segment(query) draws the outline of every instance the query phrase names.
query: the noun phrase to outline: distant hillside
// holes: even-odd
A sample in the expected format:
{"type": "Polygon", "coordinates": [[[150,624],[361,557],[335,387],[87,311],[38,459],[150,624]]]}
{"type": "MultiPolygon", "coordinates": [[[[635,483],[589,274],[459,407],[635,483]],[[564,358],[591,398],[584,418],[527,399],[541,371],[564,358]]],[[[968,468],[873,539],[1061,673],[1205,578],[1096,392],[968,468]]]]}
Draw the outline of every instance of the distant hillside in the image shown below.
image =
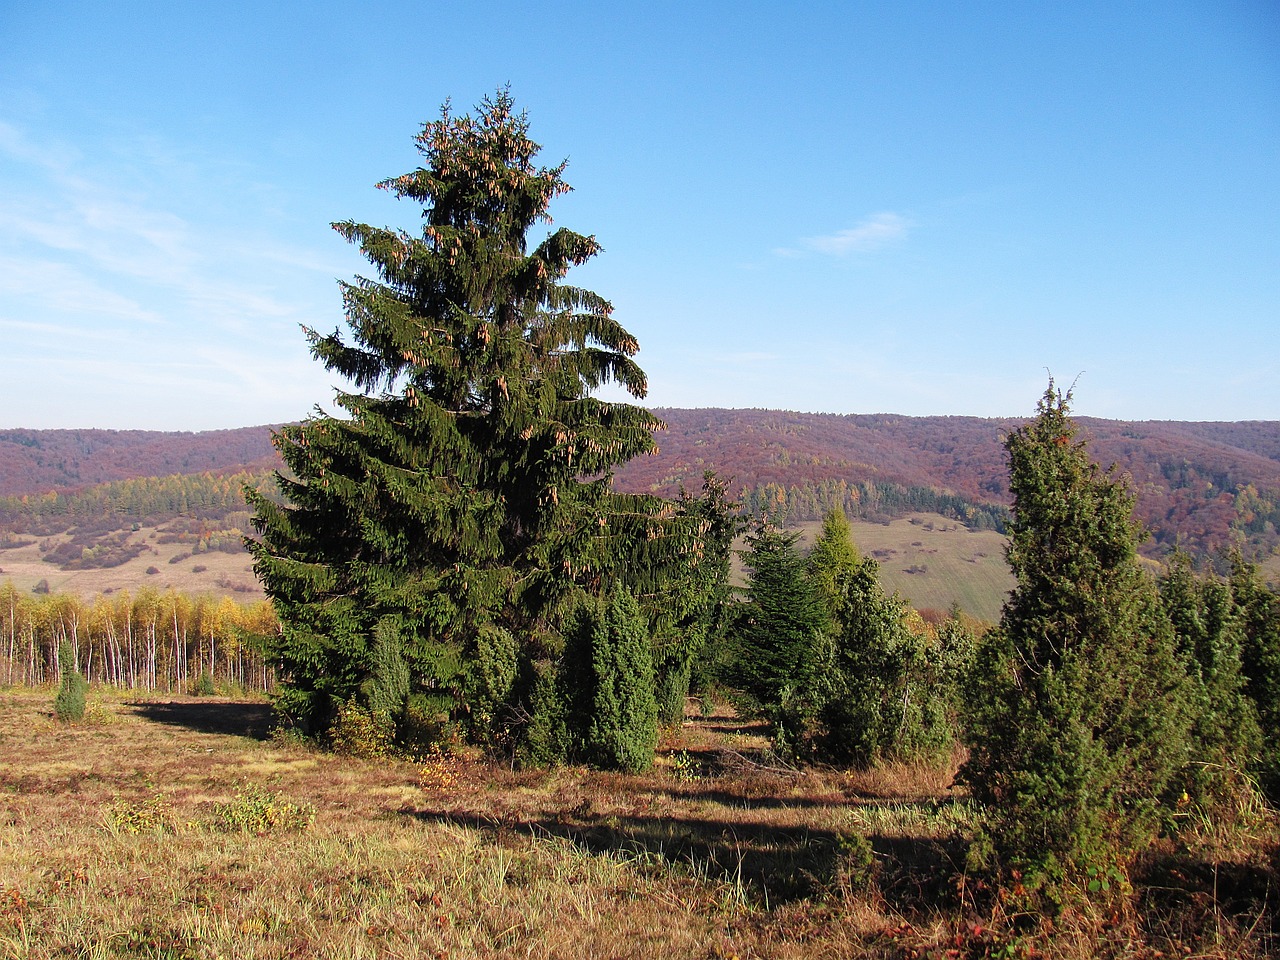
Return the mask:
{"type": "Polygon", "coordinates": [[[0,496],[16,496],[79,489],[111,481],[145,477],[273,468],[279,461],[271,442],[271,427],[261,426],[229,430],[198,432],[114,431],[110,430],[0,430],[0,496]]]}
{"type": "MultiPolygon", "coordinates": [[[[823,415],[764,410],[658,409],[669,428],[658,436],[659,453],[627,463],[615,477],[619,489],[672,496],[683,486],[696,492],[706,469],[714,470],[756,510],[767,510],[790,523],[810,521],[838,503],[857,516],[882,522],[913,512],[933,512],[965,522],[971,528],[998,529],[1009,501],[1003,439],[1021,420],[883,415],[823,415]]],[[[94,511],[115,511],[136,521],[159,522],[172,515],[193,515],[222,502],[221,481],[163,482],[118,486],[133,478],[243,473],[258,478],[278,465],[268,426],[198,433],[0,430],[0,528],[19,534],[40,515],[44,526],[62,516],[70,523],[90,523],[94,511]],[[18,502],[11,498],[60,491],[58,497],[18,502]]],[[[1260,557],[1275,554],[1280,542],[1280,421],[1229,423],[1127,422],[1082,418],[1080,422],[1095,460],[1131,474],[1138,496],[1138,516],[1154,535],[1147,552],[1159,555],[1178,543],[1197,555],[1210,556],[1241,537],[1260,557]]],[[[244,510],[243,504],[228,504],[218,510],[244,510]]]]}
{"type": "MultiPolygon", "coordinates": [[[[867,496],[890,500],[880,512],[892,517],[913,510],[931,510],[969,520],[965,509],[1010,503],[1003,438],[1022,421],[1017,419],[806,414],[765,410],[658,409],[669,428],[658,436],[659,454],[627,463],[616,476],[620,488],[672,496],[681,485],[696,491],[704,470],[712,469],[750,497],[780,504],[788,521],[814,519],[843,489],[846,508],[865,516],[878,512],[867,496]],[[941,503],[935,493],[954,493],[960,505],[941,503]]],[[[1231,423],[1131,422],[1083,418],[1079,421],[1095,461],[1131,474],[1138,497],[1137,514],[1154,536],[1149,552],[1161,553],[1180,543],[1191,552],[1210,556],[1241,536],[1263,557],[1280,547],[1280,421],[1231,423]]]]}

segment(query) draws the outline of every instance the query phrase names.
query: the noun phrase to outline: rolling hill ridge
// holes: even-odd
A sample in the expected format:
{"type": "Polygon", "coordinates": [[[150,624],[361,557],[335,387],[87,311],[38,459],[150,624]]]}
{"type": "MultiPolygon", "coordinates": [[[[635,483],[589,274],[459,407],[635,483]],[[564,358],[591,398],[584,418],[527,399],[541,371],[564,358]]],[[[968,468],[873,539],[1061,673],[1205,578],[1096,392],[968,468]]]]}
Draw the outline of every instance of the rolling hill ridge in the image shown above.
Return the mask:
{"type": "MultiPolygon", "coordinates": [[[[673,496],[683,487],[695,492],[705,470],[715,470],[753,509],[768,510],[789,523],[814,519],[837,503],[856,516],[883,520],[915,510],[938,512],[974,526],[996,526],[1009,501],[1003,439],[1021,419],[811,414],[753,409],[657,409],[668,428],[657,436],[659,453],[631,461],[615,473],[619,489],[673,496]]],[[[1133,480],[1139,518],[1153,534],[1146,552],[1158,556],[1177,545],[1205,557],[1244,541],[1259,558],[1273,555],[1280,547],[1280,421],[1216,423],[1162,421],[1134,422],[1079,418],[1092,457],[1105,467],[1113,463],[1133,480]]],[[[268,426],[194,433],[88,430],[0,430],[0,532],[19,533],[51,493],[68,503],[77,498],[88,506],[59,511],[78,524],[126,499],[121,486],[91,494],[99,485],[142,478],[187,475],[264,474],[279,466],[268,426]]],[[[218,496],[206,504],[189,492],[167,500],[176,516],[237,509],[218,496]]],[[[162,514],[134,519],[163,520],[162,514]]]]}

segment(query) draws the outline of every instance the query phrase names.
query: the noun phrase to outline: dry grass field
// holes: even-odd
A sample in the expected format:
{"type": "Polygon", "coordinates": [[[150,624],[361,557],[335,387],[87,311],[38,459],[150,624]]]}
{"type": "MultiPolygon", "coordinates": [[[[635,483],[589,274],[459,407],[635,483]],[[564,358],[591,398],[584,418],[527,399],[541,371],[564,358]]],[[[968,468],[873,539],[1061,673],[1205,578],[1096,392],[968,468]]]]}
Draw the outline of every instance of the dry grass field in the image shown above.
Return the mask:
{"type": "Polygon", "coordinates": [[[1264,580],[1272,584],[1280,584],[1280,553],[1267,558],[1266,560],[1259,563],[1259,569],[1264,580]]]}
{"type": "Polygon", "coordinates": [[[96,595],[128,590],[133,593],[145,585],[161,591],[169,589],[192,596],[200,594],[232,596],[244,602],[262,599],[263,592],[252,570],[251,559],[247,552],[227,553],[211,551],[180,557],[191,552],[191,543],[160,543],[161,535],[155,528],[145,527],[129,534],[130,541],[146,544],[143,554],[117,567],[64,571],[42,559],[41,546],[54,546],[68,539],[67,534],[38,538],[28,546],[0,551],[0,582],[11,579],[19,590],[27,593],[42,580],[47,581],[51,592],[74,594],[89,600],[96,595]]]}
{"type": "MultiPolygon", "coordinates": [[[[969,615],[994,623],[999,618],[1001,606],[1014,581],[1004,558],[1005,537],[992,531],[970,531],[958,522],[935,514],[920,513],[882,524],[852,519],[853,538],[861,551],[880,562],[880,580],[888,592],[898,592],[918,609],[930,608],[946,611],[955,602],[969,615]]],[[[11,579],[21,592],[28,592],[41,580],[47,581],[51,591],[75,594],[87,600],[97,595],[127,590],[135,592],[146,584],[162,591],[170,589],[189,595],[231,596],[245,603],[264,597],[247,553],[207,552],[184,557],[191,545],[159,542],[162,534],[153,527],[131,532],[129,539],[146,544],[146,552],[118,567],[65,572],[42,559],[41,545],[55,546],[69,537],[65,534],[42,538],[28,546],[0,551],[0,582],[11,579]]],[[[817,521],[800,525],[801,549],[807,549],[822,527],[817,521]]],[[[1261,563],[1262,574],[1271,582],[1280,582],[1280,555],[1261,563]]],[[[740,584],[746,581],[741,561],[735,561],[735,577],[740,584]]]]}
{"type": "Polygon", "coordinates": [[[51,690],[0,693],[0,958],[701,957],[705,958],[1264,957],[1278,945],[1269,820],[1247,838],[1203,838],[1195,847],[1162,850],[1145,865],[1133,901],[1066,914],[1053,923],[1017,917],[963,870],[963,850],[973,817],[965,799],[948,790],[952,769],[896,767],[865,773],[790,770],[769,764],[755,730],[725,715],[699,719],[665,734],[658,765],[647,775],[628,776],[583,770],[519,771],[463,753],[378,762],[335,756],[272,734],[270,711],[264,702],[188,698],[144,700],[95,692],[84,724],[61,726],[51,718],[51,690]]]}
{"type": "MultiPolygon", "coordinates": [[[[918,514],[881,524],[852,520],[855,541],[863,552],[876,557],[881,567],[881,580],[887,590],[899,592],[917,608],[948,609],[954,601],[974,617],[994,621],[1013,581],[1004,560],[1004,537],[991,531],[971,532],[957,522],[932,514],[918,514]]],[[[99,595],[151,586],[160,591],[171,589],[187,595],[231,596],[245,603],[264,597],[246,551],[232,554],[213,551],[186,556],[191,544],[161,542],[161,531],[148,527],[129,533],[130,541],[146,544],[144,553],[115,568],[64,571],[44,561],[41,547],[54,547],[69,538],[67,534],[38,538],[36,543],[14,549],[0,550],[0,582],[11,580],[24,594],[44,580],[52,592],[76,594],[87,600],[99,595]]],[[[803,550],[820,530],[820,522],[801,525],[803,550]]],[[[736,568],[739,582],[744,582],[740,563],[736,568]]]]}

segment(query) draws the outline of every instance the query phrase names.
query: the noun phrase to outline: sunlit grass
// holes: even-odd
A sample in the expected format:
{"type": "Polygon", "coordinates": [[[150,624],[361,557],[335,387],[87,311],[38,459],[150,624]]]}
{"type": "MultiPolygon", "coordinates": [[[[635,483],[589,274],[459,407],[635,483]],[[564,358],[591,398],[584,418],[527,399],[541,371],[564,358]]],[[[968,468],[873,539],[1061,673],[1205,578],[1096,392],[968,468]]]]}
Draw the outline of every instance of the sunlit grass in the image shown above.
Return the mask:
{"type": "MultiPolygon", "coordinates": [[[[661,764],[648,774],[629,776],[573,768],[525,772],[472,755],[432,754],[416,762],[355,760],[269,739],[199,729],[217,717],[203,711],[110,695],[99,697],[102,721],[68,728],[49,720],[53,693],[9,691],[0,702],[0,958],[102,957],[746,957],[1155,956],[1151,936],[1170,954],[1265,957],[1274,912],[1249,929],[1253,915],[1230,913],[1224,880],[1218,902],[1196,914],[1170,907],[1147,924],[1084,914],[1055,930],[1017,928],[994,900],[975,897],[964,883],[963,848],[976,816],[966,796],[948,788],[956,764],[889,766],[861,773],[780,768],[746,746],[755,736],[727,737],[728,720],[668,732],[661,764]],[[679,776],[670,758],[681,754],[697,776],[679,776]]],[[[1234,837],[1236,900],[1269,851],[1272,825],[1266,813],[1255,837],[1234,837]]],[[[1214,889],[1203,884],[1186,893],[1196,903],[1214,889]]]]}

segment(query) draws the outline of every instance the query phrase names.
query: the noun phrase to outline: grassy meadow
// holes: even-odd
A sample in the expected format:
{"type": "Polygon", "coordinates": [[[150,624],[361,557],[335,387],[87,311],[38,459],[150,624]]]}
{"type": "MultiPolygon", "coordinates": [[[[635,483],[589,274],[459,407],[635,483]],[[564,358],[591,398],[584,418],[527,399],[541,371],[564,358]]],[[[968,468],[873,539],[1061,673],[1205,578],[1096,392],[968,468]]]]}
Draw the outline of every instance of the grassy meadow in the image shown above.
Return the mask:
{"type": "MultiPolygon", "coordinates": [[[[947,611],[954,602],[973,617],[992,622],[998,620],[1003,602],[1014,582],[1004,558],[1005,536],[991,531],[971,531],[956,521],[936,514],[921,513],[899,518],[885,524],[856,519],[850,521],[857,548],[880,563],[880,581],[888,592],[898,592],[916,608],[947,611]]],[[[247,553],[208,552],[188,555],[191,544],[161,542],[162,532],[149,526],[130,533],[130,539],[147,544],[145,553],[115,568],[64,571],[42,560],[41,545],[54,546],[68,538],[68,534],[37,538],[37,542],[14,549],[0,550],[0,582],[11,580],[24,593],[44,579],[52,592],[72,593],[86,599],[127,589],[134,592],[145,585],[192,595],[231,596],[245,603],[264,597],[247,553]]],[[[821,530],[820,521],[800,524],[801,548],[806,550],[821,530]]],[[[1260,566],[1266,580],[1280,582],[1280,556],[1273,556],[1260,566]]],[[[746,582],[741,562],[734,563],[737,582],[746,582]]]]}
{"type": "Polygon", "coordinates": [[[1207,829],[1186,843],[1156,850],[1139,866],[1133,899],[1069,912],[1052,923],[1019,915],[962,866],[974,815],[965,797],[949,788],[955,763],[862,772],[793,769],[771,763],[756,729],[727,715],[697,717],[665,733],[655,769],[633,776],[571,768],[521,771],[462,752],[405,760],[359,761],[274,735],[266,703],[216,698],[137,699],[94,690],[85,723],[66,727],[51,718],[52,691],[8,691],[0,700],[0,958],[566,957],[918,957],[1265,957],[1279,947],[1273,821],[1260,814],[1249,832],[1222,837],[1207,829]]]}
{"type": "Polygon", "coordinates": [[[245,602],[262,599],[264,594],[252,570],[251,558],[247,552],[228,553],[213,551],[191,554],[191,543],[162,543],[162,532],[153,527],[144,527],[129,534],[129,541],[146,544],[143,554],[115,567],[63,571],[55,564],[44,562],[41,547],[55,546],[69,539],[67,533],[46,537],[20,537],[34,541],[24,546],[0,551],[0,581],[11,580],[20,591],[28,592],[42,581],[47,581],[50,592],[74,594],[90,600],[93,596],[150,586],[160,591],[171,589],[187,595],[208,594],[217,596],[228,595],[245,602]]]}
{"type": "MultiPolygon", "coordinates": [[[[922,512],[895,519],[886,524],[855,519],[850,521],[854,541],[861,553],[878,560],[880,581],[886,591],[900,593],[914,608],[947,611],[955,602],[969,615],[992,622],[998,620],[1004,599],[1015,583],[1005,560],[1006,537],[993,531],[971,531],[955,520],[922,512]]],[[[820,520],[799,525],[801,549],[806,550],[821,533],[820,520]]]]}
{"type": "MultiPolygon", "coordinates": [[[[933,514],[916,514],[883,524],[852,520],[854,539],[861,551],[879,560],[881,580],[888,592],[898,591],[917,608],[948,609],[954,601],[975,618],[997,620],[1002,602],[1014,583],[1004,560],[1004,537],[991,531],[970,531],[955,521],[933,514]]],[[[68,533],[39,538],[25,546],[0,551],[0,582],[11,579],[20,591],[26,592],[46,580],[51,592],[75,594],[84,598],[126,590],[134,592],[144,586],[187,594],[229,595],[245,603],[264,597],[247,552],[227,553],[212,551],[190,555],[190,543],[162,543],[162,531],[146,526],[129,534],[130,540],[146,544],[145,552],[117,567],[64,571],[43,560],[42,545],[47,549],[68,539],[68,533]]],[[[805,550],[822,527],[818,521],[799,526],[805,550]]]]}

